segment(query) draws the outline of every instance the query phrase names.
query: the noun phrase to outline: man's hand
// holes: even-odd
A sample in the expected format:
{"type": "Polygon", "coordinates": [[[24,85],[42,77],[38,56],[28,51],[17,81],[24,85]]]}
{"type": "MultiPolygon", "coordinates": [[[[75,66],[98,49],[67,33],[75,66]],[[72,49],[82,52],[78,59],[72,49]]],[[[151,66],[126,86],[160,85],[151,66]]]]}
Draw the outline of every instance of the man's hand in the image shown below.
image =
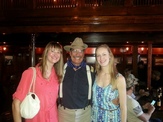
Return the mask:
{"type": "Polygon", "coordinates": [[[141,107],[143,107],[143,109],[147,109],[149,111],[147,112],[153,113],[155,109],[155,107],[148,102],[149,103],[147,103],[141,107]]]}

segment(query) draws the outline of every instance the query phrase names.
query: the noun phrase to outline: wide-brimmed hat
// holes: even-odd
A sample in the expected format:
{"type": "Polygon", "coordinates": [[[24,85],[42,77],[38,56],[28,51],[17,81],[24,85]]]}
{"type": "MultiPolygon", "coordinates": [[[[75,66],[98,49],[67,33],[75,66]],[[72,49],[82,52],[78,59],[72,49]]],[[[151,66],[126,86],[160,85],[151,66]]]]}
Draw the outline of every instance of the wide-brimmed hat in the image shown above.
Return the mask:
{"type": "Polygon", "coordinates": [[[66,51],[70,51],[71,47],[73,49],[81,49],[82,50],[87,48],[89,46],[87,44],[83,43],[83,40],[81,38],[77,37],[77,39],[76,37],[74,41],[73,41],[71,45],[68,45],[64,46],[64,48],[66,51]]]}
{"type": "Polygon", "coordinates": [[[134,78],[128,77],[130,78],[126,78],[126,88],[129,88],[133,86],[138,84],[138,83],[134,78]]]}

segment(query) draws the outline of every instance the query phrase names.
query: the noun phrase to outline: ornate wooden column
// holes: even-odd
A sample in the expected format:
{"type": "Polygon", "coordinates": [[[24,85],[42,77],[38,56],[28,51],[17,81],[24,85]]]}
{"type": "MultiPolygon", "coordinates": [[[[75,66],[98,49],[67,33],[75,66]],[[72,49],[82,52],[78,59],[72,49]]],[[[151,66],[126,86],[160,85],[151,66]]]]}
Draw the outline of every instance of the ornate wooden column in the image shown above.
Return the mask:
{"type": "Polygon", "coordinates": [[[148,62],[147,71],[148,69],[147,74],[147,86],[150,90],[151,86],[151,79],[152,65],[152,42],[148,42],[148,62]]]}
{"type": "Polygon", "coordinates": [[[35,66],[35,43],[36,35],[35,34],[31,34],[31,66],[35,66]]]}

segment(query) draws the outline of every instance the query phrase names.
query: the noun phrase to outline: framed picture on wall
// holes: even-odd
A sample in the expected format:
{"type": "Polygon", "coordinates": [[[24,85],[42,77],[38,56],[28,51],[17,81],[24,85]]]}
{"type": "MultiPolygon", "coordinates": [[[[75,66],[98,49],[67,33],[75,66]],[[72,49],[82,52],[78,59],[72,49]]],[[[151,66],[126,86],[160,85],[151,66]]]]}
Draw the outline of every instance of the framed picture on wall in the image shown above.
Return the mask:
{"type": "Polygon", "coordinates": [[[86,56],[86,62],[89,64],[95,64],[95,59],[96,61],[95,56],[86,56]]]}
{"type": "Polygon", "coordinates": [[[163,66],[163,58],[159,57],[155,57],[155,65],[158,66],[160,65],[163,66]]]}
{"type": "Polygon", "coordinates": [[[147,65],[147,57],[140,57],[140,61],[143,61],[145,65],[146,63],[147,65]]]}
{"type": "Polygon", "coordinates": [[[132,56],[128,57],[127,58],[127,64],[132,64],[132,56]]]}
{"type": "Polygon", "coordinates": [[[119,57],[115,56],[114,61],[115,59],[116,64],[120,64],[121,62],[121,57],[119,57]]]}
{"type": "Polygon", "coordinates": [[[5,64],[8,65],[12,65],[13,57],[14,56],[5,56],[5,64]]]}

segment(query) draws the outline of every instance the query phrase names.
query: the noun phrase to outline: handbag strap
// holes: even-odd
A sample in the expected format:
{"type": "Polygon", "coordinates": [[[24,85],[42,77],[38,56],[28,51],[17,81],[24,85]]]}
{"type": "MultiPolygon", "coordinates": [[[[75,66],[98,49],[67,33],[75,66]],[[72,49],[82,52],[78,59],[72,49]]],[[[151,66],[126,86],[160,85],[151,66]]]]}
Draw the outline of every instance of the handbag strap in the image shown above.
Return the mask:
{"type": "Polygon", "coordinates": [[[31,83],[29,89],[29,93],[31,90],[32,84],[33,86],[33,90],[32,88],[33,91],[31,92],[35,92],[35,83],[36,75],[36,71],[35,67],[31,67],[33,71],[33,75],[31,83]]]}

